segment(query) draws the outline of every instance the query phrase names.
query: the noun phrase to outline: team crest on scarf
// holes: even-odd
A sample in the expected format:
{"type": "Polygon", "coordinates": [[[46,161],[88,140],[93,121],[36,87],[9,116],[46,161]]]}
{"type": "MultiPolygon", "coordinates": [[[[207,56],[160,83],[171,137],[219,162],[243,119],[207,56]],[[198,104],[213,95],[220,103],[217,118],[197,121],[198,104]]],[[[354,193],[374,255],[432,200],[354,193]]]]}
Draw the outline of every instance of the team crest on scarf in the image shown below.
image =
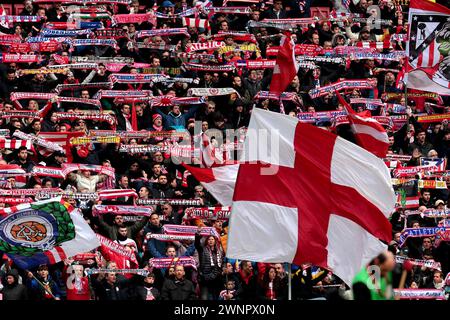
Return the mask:
{"type": "Polygon", "coordinates": [[[75,238],[75,228],[67,208],[61,203],[53,202],[51,203],[36,205],[31,204],[31,206],[13,213],[0,221],[0,250],[8,254],[19,254],[25,256],[30,256],[36,253],[42,252],[49,250],[63,242],[71,240],[75,238]]]}

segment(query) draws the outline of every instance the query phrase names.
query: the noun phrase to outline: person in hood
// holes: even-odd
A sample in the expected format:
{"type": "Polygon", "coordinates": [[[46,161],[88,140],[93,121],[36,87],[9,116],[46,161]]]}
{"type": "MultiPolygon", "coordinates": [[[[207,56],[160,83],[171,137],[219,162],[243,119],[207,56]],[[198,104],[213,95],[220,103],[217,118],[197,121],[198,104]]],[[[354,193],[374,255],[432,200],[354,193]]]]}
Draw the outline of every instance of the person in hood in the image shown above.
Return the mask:
{"type": "Polygon", "coordinates": [[[28,300],[28,294],[27,289],[25,285],[19,284],[18,280],[19,278],[18,272],[16,269],[12,269],[7,273],[2,281],[3,287],[0,292],[3,296],[3,300],[9,301],[16,300],[28,300]]]}

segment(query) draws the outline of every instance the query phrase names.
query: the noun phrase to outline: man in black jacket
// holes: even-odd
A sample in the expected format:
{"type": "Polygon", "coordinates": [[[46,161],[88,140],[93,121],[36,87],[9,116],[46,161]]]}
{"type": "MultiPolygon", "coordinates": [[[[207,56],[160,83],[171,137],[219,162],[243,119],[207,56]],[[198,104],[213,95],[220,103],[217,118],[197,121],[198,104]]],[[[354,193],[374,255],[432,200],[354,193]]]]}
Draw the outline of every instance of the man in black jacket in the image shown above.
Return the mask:
{"type": "Polygon", "coordinates": [[[258,286],[257,282],[257,278],[253,271],[253,267],[251,262],[243,260],[240,265],[239,278],[240,289],[236,290],[240,300],[257,300],[257,290],[258,286]]]}
{"type": "Polygon", "coordinates": [[[163,174],[161,174],[158,178],[158,183],[153,185],[152,192],[153,198],[157,199],[160,198],[168,198],[166,199],[174,198],[174,189],[169,185],[167,175],[163,174]]]}
{"type": "Polygon", "coordinates": [[[270,19],[283,19],[287,18],[287,16],[286,12],[283,8],[282,1],[280,0],[275,0],[272,8],[267,11],[265,15],[265,18],[270,19]]]}
{"type": "Polygon", "coordinates": [[[18,274],[17,270],[13,269],[6,274],[3,283],[4,285],[0,292],[3,296],[3,300],[28,300],[28,295],[26,286],[18,283],[18,274]]]}
{"type": "Polygon", "coordinates": [[[115,273],[107,273],[104,279],[99,280],[95,279],[93,282],[93,286],[98,300],[108,300],[106,301],[115,300],[126,300],[126,294],[124,290],[118,285],[117,278],[115,273]]]}
{"type": "MultiPolygon", "coordinates": [[[[112,226],[105,222],[101,216],[97,219],[99,227],[103,230],[105,236],[106,236],[112,240],[117,240],[118,231],[120,227],[125,227],[124,220],[122,215],[115,215],[112,226]]],[[[127,227],[128,231],[127,236],[128,238],[135,239],[138,234],[144,227],[147,223],[150,217],[144,217],[138,221],[127,227]]]]}
{"type": "Polygon", "coordinates": [[[185,271],[183,265],[177,265],[175,269],[175,279],[168,279],[164,282],[161,294],[161,299],[164,300],[180,301],[181,300],[197,300],[197,297],[195,293],[195,289],[193,283],[189,280],[185,279],[185,271]]]}

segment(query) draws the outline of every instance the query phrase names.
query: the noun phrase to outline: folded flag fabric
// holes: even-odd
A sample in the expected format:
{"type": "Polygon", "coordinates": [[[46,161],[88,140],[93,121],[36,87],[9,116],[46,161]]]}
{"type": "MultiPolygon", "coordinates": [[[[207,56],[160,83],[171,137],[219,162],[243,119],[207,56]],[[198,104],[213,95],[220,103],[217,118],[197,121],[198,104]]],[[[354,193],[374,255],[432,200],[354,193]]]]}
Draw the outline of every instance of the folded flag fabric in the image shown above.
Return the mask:
{"type": "Polygon", "coordinates": [[[296,62],[294,50],[294,43],[291,37],[290,33],[289,33],[281,40],[280,49],[278,53],[276,63],[273,72],[272,80],[270,84],[270,92],[279,95],[287,88],[289,84],[294,78],[298,71],[299,67],[296,62]]]}
{"type": "Polygon", "coordinates": [[[227,165],[209,168],[199,168],[183,164],[183,165],[208,191],[215,199],[225,206],[230,206],[232,203],[232,199],[236,181],[239,168],[239,164],[227,165]]]}
{"type": "Polygon", "coordinates": [[[348,119],[353,132],[358,143],[361,147],[381,158],[385,157],[387,153],[389,145],[389,139],[386,131],[380,123],[371,116],[369,111],[369,116],[362,115],[362,113],[356,113],[338,92],[336,92],[339,101],[347,111],[348,115],[348,119]]]}
{"type": "Polygon", "coordinates": [[[100,244],[93,231],[78,210],[60,198],[55,198],[38,202],[20,204],[16,206],[3,209],[0,212],[0,250],[6,254],[22,269],[28,269],[43,264],[53,264],[80,253],[84,253],[97,248],[100,244]]]}

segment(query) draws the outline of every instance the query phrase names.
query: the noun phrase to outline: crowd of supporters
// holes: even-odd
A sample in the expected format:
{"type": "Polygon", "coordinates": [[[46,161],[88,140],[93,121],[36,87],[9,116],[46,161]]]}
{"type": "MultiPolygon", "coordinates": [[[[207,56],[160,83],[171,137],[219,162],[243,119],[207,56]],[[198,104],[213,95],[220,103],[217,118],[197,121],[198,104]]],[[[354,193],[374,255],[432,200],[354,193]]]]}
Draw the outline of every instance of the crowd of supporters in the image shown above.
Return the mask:
{"type": "MultiPolygon", "coordinates": [[[[120,193],[116,198],[66,197],[67,201],[77,208],[95,232],[122,246],[129,255],[108,255],[99,249],[83,257],[70,257],[59,263],[28,270],[19,269],[5,254],[0,264],[0,292],[4,300],[90,300],[288,300],[288,277],[292,273],[292,299],[324,298],[331,300],[365,298],[365,289],[346,285],[329,270],[309,265],[296,266],[226,259],[228,219],[189,218],[186,212],[191,206],[181,200],[195,199],[201,207],[222,207],[180,163],[184,161],[205,167],[205,133],[215,130],[206,141],[214,148],[209,160],[221,162],[236,158],[253,107],[284,113],[334,132],[355,142],[348,124],[337,121],[345,112],[333,91],[322,93],[320,89],[337,82],[343,82],[341,93],[357,112],[367,110],[382,121],[391,139],[386,162],[392,172],[400,203],[390,219],[393,231],[388,253],[375,257],[372,263],[387,269],[389,286],[397,289],[402,271],[401,256],[420,261],[407,276],[405,288],[445,289],[445,278],[449,271],[449,242],[434,236],[401,238],[405,228],[448,227],[449,179],[446,174],[450,149],[450,129],[447,121],[427,123],[419,121],[419,115],[450,113],[448,97],[412,90],[405,91],[403,80],[408,23],[408,1],[374,0],[330,1],[321,0],[225,1],[132,1],[125,3],[94,1],[84,6],[74,1],[35,1],[27,0],[14,15],[40,18],[35,21],[0,22],[1,36],[14,35],[21,46],[1,40],[2,62],[0,66],[0,165],[19,165],[26,175],[0,176],[2,190],[26,189],[63,190],[67,193],[87,195],[113,189],[120,193]],[[269,93],[273,69],[281,39],[286,30],[291,31],[300,70],[280,99],[269,93]],[[128,206],[158,198],[150,215],[140,217],[117,214],[94,214],[94,205],[128,206]],[[445,166],[441,172],[426,176],[416,175],[406,181],[394,177],[397,168],[424,165],[423,161],[442,160],[445,166]],[[189,239],[167,241],[146,236],[165,233],[164,225],[189,225],[198,228],[189,239]],[[34,140],[28,145],[12,134],[18,131],[51,141],[54,132],[62,149],[57,151],[34,140]],[[67,163],[80,164],[78,171],[72,171],[61,177],[36,173],[43,167],[64,169],[67,163]],[[352,55],[352,49],[372,48],[372,58],[362,59],[352,55]],[[442,188],[420,186],[427,178],[444,183],[442,188]],[[232,129],[237,131],[233,142],[225,139],[225,132],[232,129]],[[406,206],[405,201],[420,195],[417,205],[406,206]],[[192,138],[188,149],[181,148],[187,133],[192,138]],[[160,265],[150,262],[169,257],[170,264],[160,265]],[[375,59],[389,53],[398,54],[394,59],[375,59]],[[204,226],[217,231],[210,235],[200,232],[204,226]],[[361,81],[356,85],[345,85],[344,80],[361,81]],[[88,137],[85,143],[73,143],[74,139],[88,137]],[[283,18],[288,27],[272,22],[283,18]],[[398,262],[391,268],[386,264],[393,259],[398,262]],[[426,214],[440,209],[441,216],[426,214]],[[123,269],[142,270],[138,275],[123,269]],[[94,269],[110,269],[96,274],[94,269]]],[[[16,205],[5,192],[0,192],[0,208],[16,205]]],[[[437,1],[448,6],[448,1],[437,1]]]]}

